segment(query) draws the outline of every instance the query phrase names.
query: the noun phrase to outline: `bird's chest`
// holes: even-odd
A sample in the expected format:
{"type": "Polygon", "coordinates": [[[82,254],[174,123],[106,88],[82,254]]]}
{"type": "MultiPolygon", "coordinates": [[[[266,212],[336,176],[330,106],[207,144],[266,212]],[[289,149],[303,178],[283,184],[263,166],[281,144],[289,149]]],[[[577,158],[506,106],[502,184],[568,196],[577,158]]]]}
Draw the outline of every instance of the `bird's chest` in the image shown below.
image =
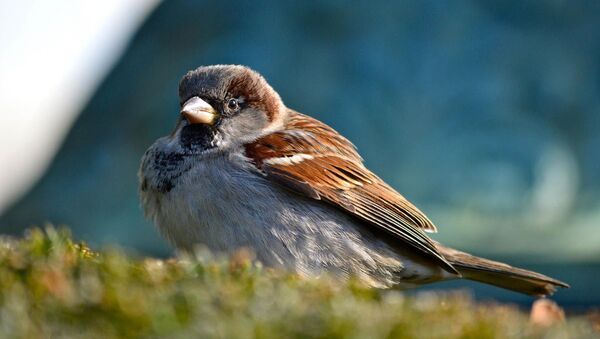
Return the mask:
{"type": "Polygon", "coordinates": [[[236,163],[225,157],[216,157],[197,162],[188,170],[173,180],[172,188],[167,192],[161,193],[158,201],[159,205],[155,220],[161,231],[178,247],[189,248],[200,242],[213,250],[228,252],[243,246],[259,247],[269,242],[270,230],[273,226],[280,224],[281,213],[285,208],[282,203],[279,190],[270,186],[260,174],[253,171],[241,161],[236,163]]]}

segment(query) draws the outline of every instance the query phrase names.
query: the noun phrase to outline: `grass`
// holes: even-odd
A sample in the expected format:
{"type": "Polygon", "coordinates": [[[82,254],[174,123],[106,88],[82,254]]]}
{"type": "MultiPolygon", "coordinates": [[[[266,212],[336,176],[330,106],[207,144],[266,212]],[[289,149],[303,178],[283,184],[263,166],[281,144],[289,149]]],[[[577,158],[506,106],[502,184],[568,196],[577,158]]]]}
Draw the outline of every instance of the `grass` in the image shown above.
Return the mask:
{"type": "Polygon", "coordinates": [[[353,281],[343,283],[327,277],[319,279],[302,279],[292,274],[265,269],[241,252],[228,259],[213,258],[207,253],[164,260],[131,256],[117,250],[92,251],[84,245],[73,242],[68,231],[49,228],[29,230],[22,239],[0,238],[0,336],[9,338],[71,337],[75,338],[158,337],[188,338],[192,337],[325,338],[536,338],[589,338],[599,334],[586,316],[568,318],[565,323],[542,329],[528,323],[528,315],[512,305],[476,303],[466,293],[421,293],[409,297],[400,292],[369,289],[353,281]]]}

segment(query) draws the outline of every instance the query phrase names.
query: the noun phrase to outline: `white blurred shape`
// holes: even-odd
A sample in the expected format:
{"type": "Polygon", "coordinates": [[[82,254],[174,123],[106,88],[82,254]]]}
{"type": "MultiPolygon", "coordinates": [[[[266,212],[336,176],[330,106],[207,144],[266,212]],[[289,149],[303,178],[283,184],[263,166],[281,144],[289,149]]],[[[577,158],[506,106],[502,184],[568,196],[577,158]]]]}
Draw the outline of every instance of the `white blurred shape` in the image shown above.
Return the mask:
{"type": "Polygon", "coordinates": [[[575,203],[579,182],[578,169],[575,157],[567,146],[559,142],[557,142],[547,147],[542,154],[536,168],[536,177],[534,187],[532,191],[531,202],[533,209],[529,215],[532,217],[531,224],[539,226],[556,225],[570,214],[575,203]]]}
{"type": "Polygon", "coordinates": [[[21,0],[0,2],[0,213],[34,183],[48,165],[81,107],[89,98],[98,83],[120,55],[134,31],[151,10],[158,4],[160,0],[114,0],[92,1],[70,0],[21,0]]]}

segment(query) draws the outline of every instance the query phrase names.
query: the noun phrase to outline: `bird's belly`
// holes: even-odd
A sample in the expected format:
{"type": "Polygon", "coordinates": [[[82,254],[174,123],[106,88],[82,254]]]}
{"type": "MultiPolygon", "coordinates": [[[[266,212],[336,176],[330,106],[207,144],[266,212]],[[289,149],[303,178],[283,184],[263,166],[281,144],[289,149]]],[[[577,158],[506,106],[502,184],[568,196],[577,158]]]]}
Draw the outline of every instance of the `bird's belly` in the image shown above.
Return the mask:
{"type": "Polygon", "coordinates": [[[401,284],[403,279],[419,280],[441,274],[439,268],[430,267],[408,257],[378,238],[357,220],[321,201],[306,198],[272,184],[258,174],[223,159],[217,159],[197,166],[181,177],[171,191],[163,194],[158,199],[160,206],[154,219],[162,233],[178,248],[189,250],[201,244],[216,252],[229,254],[240,248],[249,248],[255,253],[258,260],[269,266],[290,268],[303,275],[315,276],[325,271],[344,276],[353,275],[374,286],[388,286],[401,284]]]}

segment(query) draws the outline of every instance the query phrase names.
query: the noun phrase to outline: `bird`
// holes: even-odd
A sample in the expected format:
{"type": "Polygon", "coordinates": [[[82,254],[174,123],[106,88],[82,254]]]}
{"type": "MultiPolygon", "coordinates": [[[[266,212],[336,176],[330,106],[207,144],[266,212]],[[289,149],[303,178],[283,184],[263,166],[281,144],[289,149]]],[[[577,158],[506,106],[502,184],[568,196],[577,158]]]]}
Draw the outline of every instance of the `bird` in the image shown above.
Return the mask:
{"type": "Polygon", "coordinates": [[[216,253],[231,255],[241,248],[250,249],[262,265],[291,271],[303,277],[319,277],[326,274],[345,279],[354,278],[371,287],[407,289],[435,282],[464,278],[535,296],[546,296],[570,285],[542,274],[476,256],[445,246],[429,237],[429,233],[437,233],[437,227],[423,212],[365,166],[363,159],[351,142],[325,123],[287,107],[279,95],[259,73],[243,65],[213,65],[199,67],[185,74],[179,84],[179,112],[174,130],[168,135],[158,139],[144,152],[138,174],[140,203],[145,215],[174,248],[184,251],[193,251],[201,245],[216,253]]]}

